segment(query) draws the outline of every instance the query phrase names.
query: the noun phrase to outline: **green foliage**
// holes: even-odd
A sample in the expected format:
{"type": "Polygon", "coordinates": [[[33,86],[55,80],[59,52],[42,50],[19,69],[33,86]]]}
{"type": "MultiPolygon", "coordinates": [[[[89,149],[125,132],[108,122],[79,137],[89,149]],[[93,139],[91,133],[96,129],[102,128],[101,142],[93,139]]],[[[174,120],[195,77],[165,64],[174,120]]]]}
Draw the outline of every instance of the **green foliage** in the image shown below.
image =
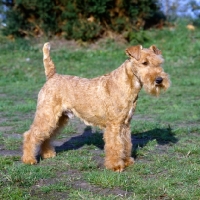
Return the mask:
{"type": "Polygon", "coordinates": [[[83,40],[83,41],[94,40],[100,37],[108,31],[111,31],[119,33],[126,31],[130,32],[138,30],[144,27],[146,21],[159,9],[157,2],[158,1],[150,0],[131,1],[127,0],[70,0],[42,0],[44,1],[36,0],[16,0],[10,7],[6,14],[7,16],[6,26],[3,30],[5,35],[20,36],[39,36],[44,35],[50,37],[54,35],[61,35],[68,39],[83,40]]]}
{"type": "Polygon", "coordinates": [[[87,40],[98,38],[100,31],[101,33],[102,27],[97,24],[93,22],[89,23],[88,22],[88,21],[83,19],[81,20],[75,20],[75,21],[71,23],[67,23],[63,28],[63,29],[65,32],[64,36],[68,39],[72,39],[72,38],[76,40],[81,39],[84,41],[89,41],[87,40]]]}
{"type": "Polygon", "coordinates": [[[50,33],[55,33],[56,31],[57,25],[55,7],[54,1],[48,0],[42,1],[36,0],[32,1],[28,0],[16,0],[14,4],[7,12],[7,22],[6,20],[7,25],[5,29],[3,29],[4,33],[7,35],[21,36],[32,35],[38,35],[44,33],[49,36],[50,33]]]}

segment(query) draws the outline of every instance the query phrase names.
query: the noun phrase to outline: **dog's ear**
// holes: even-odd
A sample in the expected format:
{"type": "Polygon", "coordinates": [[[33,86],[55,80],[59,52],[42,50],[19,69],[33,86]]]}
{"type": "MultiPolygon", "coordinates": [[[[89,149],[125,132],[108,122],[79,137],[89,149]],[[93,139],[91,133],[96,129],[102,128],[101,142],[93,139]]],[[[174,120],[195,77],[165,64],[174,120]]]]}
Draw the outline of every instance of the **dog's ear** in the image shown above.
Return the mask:
{"type": "Polygon", "coordinates": [[[141,56],[141,54],[142,46],[140,45],[136,45],[138,46],[133,46],[126,49],[126,51],[125,51],[128,56],[131,57],[136,58],[134,59],[139,60],[141,56]]]}
{"type": "Polygon", "coordinates": [[[153,51],[155,54],[160,55],[162,54],[161,50],[160,50],[154,45],[152,45],[152,47],[151,45],[149,49],[153,51]]]}

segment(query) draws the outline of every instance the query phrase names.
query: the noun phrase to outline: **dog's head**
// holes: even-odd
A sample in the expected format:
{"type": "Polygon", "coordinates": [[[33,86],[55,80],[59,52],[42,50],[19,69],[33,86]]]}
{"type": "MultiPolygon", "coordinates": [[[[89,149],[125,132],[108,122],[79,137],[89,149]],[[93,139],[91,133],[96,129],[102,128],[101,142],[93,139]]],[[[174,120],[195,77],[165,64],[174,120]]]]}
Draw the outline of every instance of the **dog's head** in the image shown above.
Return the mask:
{"type": "Polygon", "coordinates": [[[169,76],[168,74],[164,72],[163,68],[161,66],[164,61],[162,57],[161,52],[157,47],[153,45],[148,48],[144,48],[140,45],[136,46],[133,46],[126,49],[126,54],[130,57],[131,67],[132,65],[132,70],[134,74],[138,79],[142,86],[144,87],[145,91],[153,95],[157,96],[159,95],[161,90],[165,90],[169,88],[170,86],[170,81],[169,76]]]}

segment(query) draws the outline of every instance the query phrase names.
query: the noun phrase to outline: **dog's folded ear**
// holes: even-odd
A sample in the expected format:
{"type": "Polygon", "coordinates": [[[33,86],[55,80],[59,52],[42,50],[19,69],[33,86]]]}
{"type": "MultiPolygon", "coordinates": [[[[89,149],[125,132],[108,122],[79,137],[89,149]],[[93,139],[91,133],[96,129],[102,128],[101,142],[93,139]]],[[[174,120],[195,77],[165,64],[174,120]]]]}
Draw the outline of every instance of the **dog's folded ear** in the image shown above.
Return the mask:
{"type": "Polygon", "coordinates": [[[161,50],[160,50],[154,45],[152,45],[152,47],[151,45],[149,49],[153,51],[155,54],[160,55],[162,54],[161,50]]]}
{"type": "Polygon", "coordinates": [[[131,57],[136,58],[134,59],[139,60],[141,56],[141,54],[142,46],[140,45],[136,45],[138,46],[132,46],[126,49],[126,51],[125,51],[128,56],[131,57]]]}

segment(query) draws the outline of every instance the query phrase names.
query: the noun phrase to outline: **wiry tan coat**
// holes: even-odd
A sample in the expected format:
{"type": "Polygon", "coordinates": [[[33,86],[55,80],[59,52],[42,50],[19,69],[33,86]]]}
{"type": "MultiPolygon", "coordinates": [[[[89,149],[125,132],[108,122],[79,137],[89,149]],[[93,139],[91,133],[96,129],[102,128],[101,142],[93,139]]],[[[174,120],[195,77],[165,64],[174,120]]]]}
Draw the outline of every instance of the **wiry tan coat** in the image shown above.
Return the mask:
{"type": "Polygon", "coordinates": [[[57,74],[54,64],[50,57],[50,44],[46,43],[43,48],[45,73],[47,78],[46,82],[40,91],[38,97],[37,109],[33,123],[28,131],[24,133],[24,141],[22,162],[35,165],[37,161],[35,157],[37,147],[41,146],[41,156],[45,159],[56,155],[54,149],[50,144],[51,138],[67,123],[68,119],[75,115],[84,121],[88,125],[98,126],[104,130],[105,152],[105,164],[106,168],[121,172],[127,166],[135,162],[131,156],[132,145],[131,143],[130,122],[135,109],[138,94],[142,87],[149,93],[153,95],[159,95],[161,89],[167,89],[170,85],[170,81],[168,76],[161,67],[163,60],[161,53],[154,45],[147,49],[143,49],[140,45],[128,48],[126,52],[130,59],[126,60],[120,67],[108,74],[92,79],[81,78],[76,76],[62,75],[57,74]]]}

